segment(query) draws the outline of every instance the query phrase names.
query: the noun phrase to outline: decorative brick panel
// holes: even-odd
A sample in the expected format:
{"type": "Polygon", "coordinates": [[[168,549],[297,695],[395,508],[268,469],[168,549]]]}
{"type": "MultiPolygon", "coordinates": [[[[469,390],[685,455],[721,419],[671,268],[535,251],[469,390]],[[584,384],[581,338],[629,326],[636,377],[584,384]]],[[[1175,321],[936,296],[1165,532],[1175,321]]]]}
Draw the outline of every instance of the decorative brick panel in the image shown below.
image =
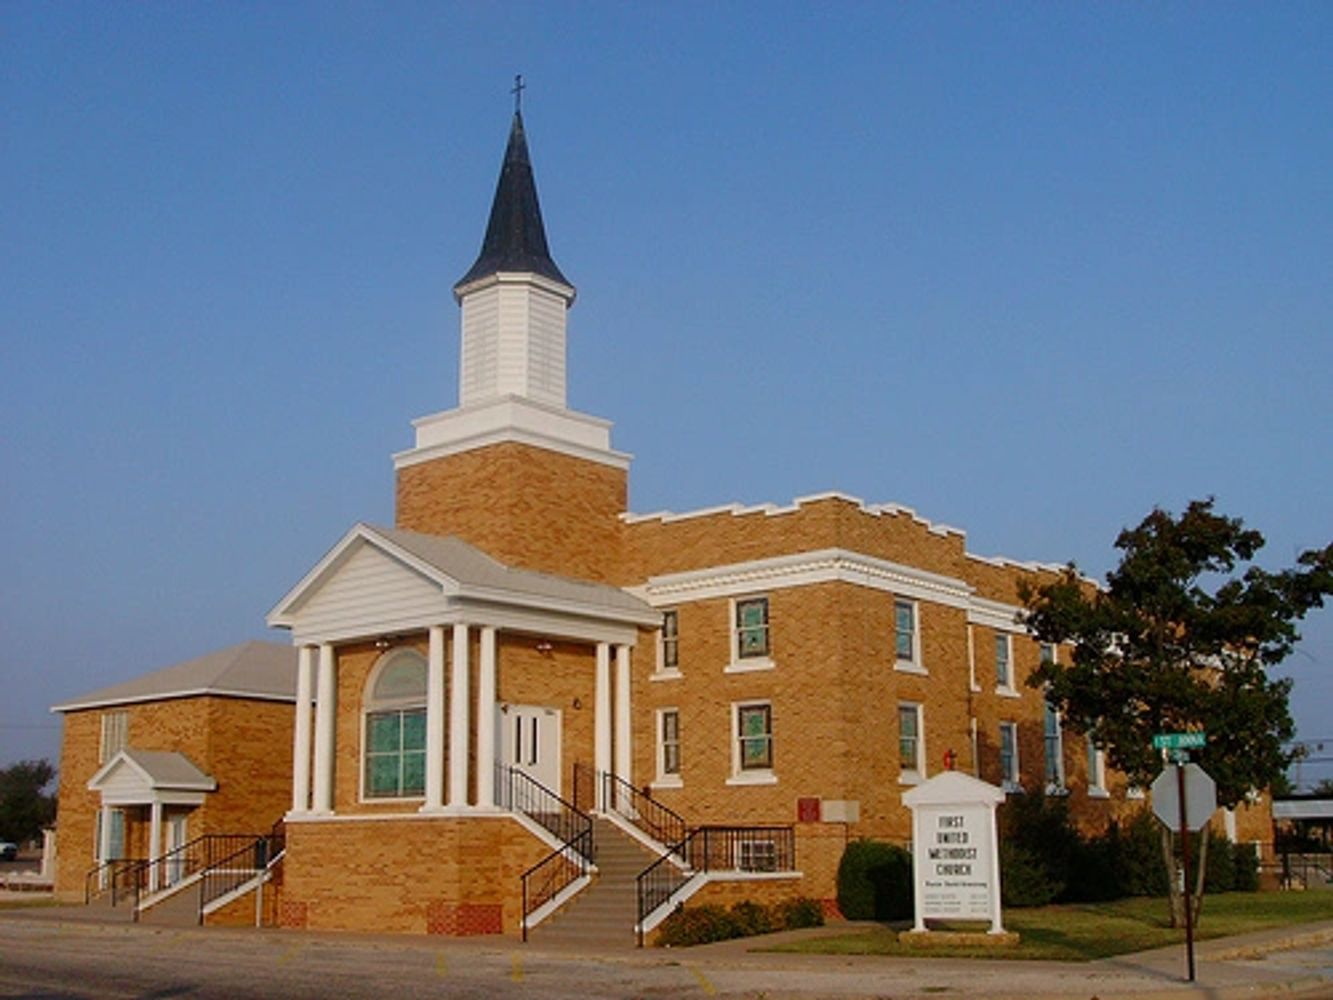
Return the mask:
{"type": "Polygon", "coordinates": [[[454,936],[471,936],[499,934],[503,933],[503,907],[499,904],[478,904],[437,901],[429,904],[427,908],[427,934],[454,936]]]}
{"type": "Polygon", "coordinates": [[[292,929],[305,929],[308,925],[308,914],[309,903],[302,901],[283,899],[280,905],[278,922],[280,927],[292,929]]]}

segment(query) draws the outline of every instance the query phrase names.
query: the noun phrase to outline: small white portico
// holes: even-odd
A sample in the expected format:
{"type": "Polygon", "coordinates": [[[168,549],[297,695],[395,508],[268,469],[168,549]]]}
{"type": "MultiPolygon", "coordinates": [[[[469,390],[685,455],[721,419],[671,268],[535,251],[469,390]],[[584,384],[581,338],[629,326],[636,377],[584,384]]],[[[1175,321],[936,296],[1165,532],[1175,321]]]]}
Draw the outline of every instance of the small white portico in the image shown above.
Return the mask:
{"type": "Polygon", "coordinates": [[[460,539],[358,524],[280,601],[267,618],[270,626],[289,629],[299,651],[291,819],[333,814],[339,644],[368,643],[388,645],[412,634],[427,636],[424,799],[419,813],[454,815],[496,809],[493,762],[497,760],[497,635],[516,632],[542,640],[565,640],[595,646],[594,766],[630,778],[630,654],[641,627],[658,627],[661,615],[637,598],[618,588],[509,567],[460,539]],[[472,692],[471,644],[477,641],[476,690],[472,692]]]}
{"type": "MultiPolygon", "coordinates": [[[[88,782],[87,789],[100,794],[101,810],[98,855],[100,861],[109,860],[112,848],[113,810],[147,806],[149,813],[148,856],[153,859],[161,856],[163,811],[167,807],[196,807],[203,804],[206,795],[218,788],[215,779],[201,771],[183,752],[149,751],[126,748],[107,761],[88,782]]],[[[149,892],[158,889],[159,865],[149,867],[149,892]]]]}

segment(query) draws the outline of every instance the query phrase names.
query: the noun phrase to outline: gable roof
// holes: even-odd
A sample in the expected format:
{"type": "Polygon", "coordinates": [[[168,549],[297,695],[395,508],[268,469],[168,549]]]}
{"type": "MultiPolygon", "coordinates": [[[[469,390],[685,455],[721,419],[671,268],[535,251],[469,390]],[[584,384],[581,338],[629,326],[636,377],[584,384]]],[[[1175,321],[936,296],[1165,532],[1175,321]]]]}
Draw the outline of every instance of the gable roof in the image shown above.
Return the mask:
{"type": "Polygon", "coordinates": [[[642,600],[614,586],[508,566],[478,548],[454,536],[439,536],[360,523],[355,526],[273,609],[266,620],[273,627],[290,627],[297,611],[357,550],[369,545],[403,563],[452,596],[509,605],[565,612],[630,624],[657,625],[661,615],[642,600]]]}
{"type": "Polygon", "coordinates": [[[126,748],[118,753],[100,769],[88,782],[88,790],[99,791],[115,772],[127,769],[131,772],[133,784],[140,785],[144,791],[178,790],[201,791],[214,791],[217,786],[216,780],[202,771],[183,753],[172,751],[151,751],[126,748]]]}
{"type": "Polygon", "coordinates": [[[143,675],[130,680],[94,691],[52,707],[57,712],[175,698],[210,695],[294,702],[298,653],[292,646],[260,641],[249,641],[143,675]]]}

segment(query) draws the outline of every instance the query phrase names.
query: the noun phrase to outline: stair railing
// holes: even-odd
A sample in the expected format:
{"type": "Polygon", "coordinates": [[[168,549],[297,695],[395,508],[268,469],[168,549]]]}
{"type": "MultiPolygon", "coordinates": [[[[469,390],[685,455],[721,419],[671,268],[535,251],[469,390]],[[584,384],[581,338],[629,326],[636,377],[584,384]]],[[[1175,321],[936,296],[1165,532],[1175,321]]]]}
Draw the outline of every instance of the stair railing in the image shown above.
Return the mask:
{"type": "Polygon", "coordinates": [[[595,844],[591,817],[524,772],[512,766],[496,763],[495,782],[497,805],[528,817],[552,834],[561,844],[522,874],[522,938],[527,941],[529,916],[554,898],[571,883],[589,872],[595,856],[595,844]]]}
{"type": "Polygon", "coordinates": [[[613,812],[626,820],[660,844],[668,847],[684,840],[688,832],[688,826],[683,817],[614,773],[600,772],[601,801],[606,812],[613,812]]]}
{"type": "Polygon", "coordinates": [[[106,861],[90,869],[85,875],[85,905],[109,892],[111,896],[111,901],[113,908],[127,895],[132,873],[145,863],[144,859],[134,858],[120,858],[106,861]]]}
{"type": "Polygon", "coordinates": [[[641,948],[644,942],[643,924],[649,915],[669,900],[695,875],[712,871],[781,872],[796,870],[794,829],[790,826],[730,826],[708,825],[691,829],[682,840],[672,845],[651,865],[638,876],[636,882],[638,943],[641,948]]]}
{"type": "Polygon", "coordinates": [[[264,872],[285,851],[285,825],[279,820],[268,834],[250,837],[232,852],[218,859],[201,871],[197,921],[202,925],[207,907],[216,900],[234,891],[264,872]]]}

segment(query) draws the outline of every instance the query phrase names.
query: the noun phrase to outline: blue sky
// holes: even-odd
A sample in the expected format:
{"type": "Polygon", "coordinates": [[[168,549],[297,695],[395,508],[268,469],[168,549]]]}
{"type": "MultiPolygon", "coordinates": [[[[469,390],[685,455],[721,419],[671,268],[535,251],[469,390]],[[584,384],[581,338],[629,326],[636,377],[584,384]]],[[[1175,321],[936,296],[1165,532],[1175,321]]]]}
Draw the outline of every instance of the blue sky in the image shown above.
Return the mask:
{"type": "MultiPolygon", "coordinates": [[[[355,520],[392,521],[392,453],[411,445],[410,419],[456,404],[457,312],[450,291],[478,250],[508,126],[512,74],[526,75],[525,119],[554,257],[580,291],[570,319],[570,405],[616,421],[613,444],[635,454],[630,503],[636,512],[774,500],[836,489],[966,529],[973,552],[1078,564],[1098,576],[1114,562],[1113,536],[1152,508],[1206,495],[1266,533],[1274,566],[1333,538],[1333,282],[1333,9],[1326,5],[452,4],[8,4],[0,9],[0,560],[0,761],[58,752],[58,724],[45,709],[63,698],[250,637],[265,637],[263,614],[355,520]]],[[[1302,736],[1333,739],[1333,612],[1306,622],[1307,641],[1290,663],[1302,736]]]]}

